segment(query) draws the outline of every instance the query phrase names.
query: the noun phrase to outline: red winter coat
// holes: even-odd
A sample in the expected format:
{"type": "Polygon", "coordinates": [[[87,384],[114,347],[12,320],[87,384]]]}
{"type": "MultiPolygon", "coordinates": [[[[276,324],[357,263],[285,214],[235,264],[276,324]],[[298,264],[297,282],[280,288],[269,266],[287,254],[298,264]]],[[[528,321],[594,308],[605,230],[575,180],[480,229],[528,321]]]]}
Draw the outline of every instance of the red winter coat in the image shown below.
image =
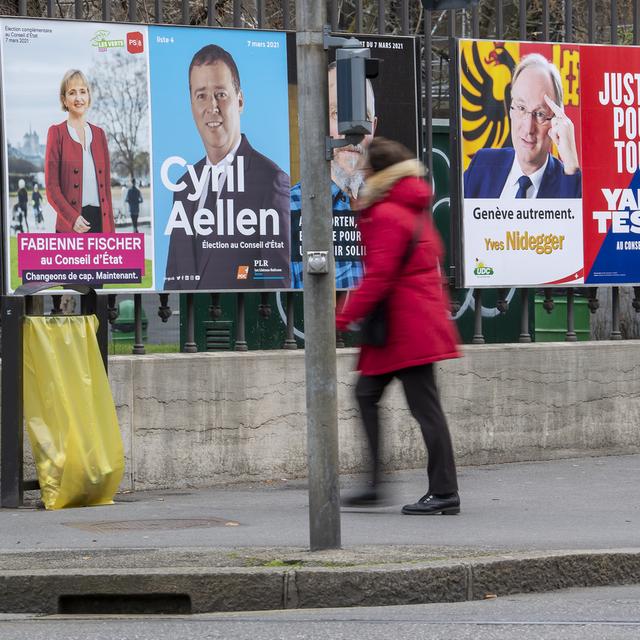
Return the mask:
{"type": "MultiPolygon", "coordinates": [[[[73,225],[81,214],[82,204],[82,146],[71,138],[67,126],[67,121],[49,127],[45,156],[45,183],[47,199],[57,213],[56,231],[60,233],[73,233],[73,225]]],[[[92,135],[91,152],[95,166],[102,219],[102,233],[111,233],[115,232],[111,193],[110,161],[106,136],[102,129],[90,123],[92,135]]]]}
{"type": "Polygon", "coordinates": [[[388,296],[390,312],[388,320],[389,335],[386,346],[381,347],[362,345],[357,368],[365,375],[377,375],[441,360],[460,356],[456,346],[459,340],[456,328],[450,317],[448,296],[444,288],[440,266],[444,251],[441,240],[426,210],[431,203],[432,195],[428,184],[419,177],[424,170],[418,161],[408,160],[372,175],[367,181],[364,199],[373,203],[361,213],[358,223],[366,253],[364,260],[364,277],[359,287],[350,294],[336,321],[339,330],[345,330],[350,323],[359,321],[371,311],[379,301],[388,296]],[[421,215],[426,215],[420,240],[399,275],[399,265],[421,215]]]}

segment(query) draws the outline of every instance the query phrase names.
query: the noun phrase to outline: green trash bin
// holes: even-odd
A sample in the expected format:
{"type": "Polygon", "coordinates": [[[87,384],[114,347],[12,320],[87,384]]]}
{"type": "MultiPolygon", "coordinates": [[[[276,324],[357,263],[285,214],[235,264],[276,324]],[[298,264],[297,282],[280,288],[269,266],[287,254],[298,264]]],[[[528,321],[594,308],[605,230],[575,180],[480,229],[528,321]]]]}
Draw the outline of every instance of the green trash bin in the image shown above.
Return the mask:
{"type": "MultiPolygon", "coordinates": [[[[567,329],[567,303],[565,297],[554,298],[554,307],[550,314],[543,308],[544,296],[535,296],[535,312],[534,333],[536,342],[542,342],[565,341],[567,329]]],[[[590,340],[590,314],[587,299],[579,297],[574,297],[574,328],[578,342],[590,340]]]]}
{"type": "MultiPolygon", "coordinates": [[[[122,300],[117,304],[119,312],[118,316],[111,326],[111,334],[113,342],[129,342],[133,343],[135,338],[135,325],[134,300],[122,300]]],[[[142,332],[143,341],[146,341],[147,337],[148,320],[144,309],[142,309],[142,332]]]]}

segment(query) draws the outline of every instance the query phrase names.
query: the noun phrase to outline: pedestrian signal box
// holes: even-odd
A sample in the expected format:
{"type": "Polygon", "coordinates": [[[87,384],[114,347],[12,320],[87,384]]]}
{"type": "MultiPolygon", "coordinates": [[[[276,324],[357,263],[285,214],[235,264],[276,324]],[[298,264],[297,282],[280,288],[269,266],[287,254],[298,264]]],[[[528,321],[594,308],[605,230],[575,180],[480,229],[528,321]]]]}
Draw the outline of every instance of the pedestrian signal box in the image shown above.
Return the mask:
{"type": "Polygon", "coordinates": [[[372,124],[367,117],[367,99],[366,80],[377,77],[379,60],[371,57],[369,48],[363,48],[345,47],[336,49],[337,87],[338,117],[338,133],[342,135],[367,135],[372,133],[372,124]]]}

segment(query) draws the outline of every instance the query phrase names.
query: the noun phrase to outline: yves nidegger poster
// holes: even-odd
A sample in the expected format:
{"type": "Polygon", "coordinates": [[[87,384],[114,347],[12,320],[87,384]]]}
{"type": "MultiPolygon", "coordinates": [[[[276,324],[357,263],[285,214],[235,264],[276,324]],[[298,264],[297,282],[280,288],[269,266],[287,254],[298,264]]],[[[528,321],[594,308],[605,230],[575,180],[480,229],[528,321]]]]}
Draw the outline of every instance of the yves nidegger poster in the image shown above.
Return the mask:
{"type": "Polygon", "coordinates": [[[153,200],[150,185],[150,135],[147,32],[144,26],[4,18],[0,20],[1,37],[4,184],[5,270],[7,291],[13,291],[22,283],[45,281],[59,284],[78,283],[113,289],[153,290],[153,200]]]}
{"type": "Polygon", "coordinates": [[[640,83],[636,70],[640,60],[640,53],[636,47],[460,40],[459,45],[460,104],[462,175],[463,272],[465,286],[614,284],[640,282],[639,242],[640,226],[638,159],[640,83]]]}
{"type": "Polygon", "coordinates": [[[161,290],[218,290],[281,289],[290,287],[289,250],[290,237],[289,208],[290,175],[286,37],[284,33],[175,27],[150,27],[151,86],[156,254],[156,280],[161,290]]]}
{"type": "Polygon", "coordinates": [[[583,166],[581,152],[581,133],[580,50],[576,45],[461,40],[459,44],[462,165],[463,171],[463,233],[465,286],[492,286],[546,284],[578,284],[584,281],[582,254],[582,200],[583,166]]]}

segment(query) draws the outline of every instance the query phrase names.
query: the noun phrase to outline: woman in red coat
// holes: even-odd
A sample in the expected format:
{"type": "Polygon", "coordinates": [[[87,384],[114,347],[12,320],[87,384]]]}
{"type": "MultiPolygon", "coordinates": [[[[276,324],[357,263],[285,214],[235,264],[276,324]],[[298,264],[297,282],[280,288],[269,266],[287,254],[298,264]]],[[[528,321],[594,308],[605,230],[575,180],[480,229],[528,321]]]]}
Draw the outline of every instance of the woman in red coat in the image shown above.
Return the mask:
{"type": "Polygon", "coordinates": [[[115,231],[111,194],[110,160],[106,135],[102,129],[86,122],[86,115],[91,103],[91,95],[88,81],[81,71],[73,69],[66,72],[61,82],[60,100],[63,111],[68,112],[68,119],[49,128],[47,139],[45,161],[45,181],[47,198],[57,213],[56,233],[110,233],[115,231]]]}
{"type": "Polygon", "coordinates": [[[344,331],[363,319],[383,298],[388,300],[388,337],[385,346],[361,345],[358,365],[361,375],[356,386],[356,394],[374,464],[373,488],[343,501],[346,506],[365,506],[378,503],[381,498],[377,485],[379,473],[378,449],[379,437],[378,403],[387,385],[395,377],[401,380],[411,413],[419,423],[427,450],[429,487],[425,495],[414,504],[403,506],[402,513],[410,515],[457,514],[460,510],[455,462],[449,430],[440,403],[434,375],[434,362],[460,356],[457,349],[458,335],[449,313],[449,299],[443,288],[443,279],[440,266],[443,255],[442,243],[430,217],[431,191],[424,179],[425,169],[410,151],[400,143],[375,137],[369,146],[365,162],[366,183],[359,203],[362,210],[358,223],[366,253],[364,260],[364,277],[357,289],[349,295],[337,318],[337,328],[344,331]],[[402,264],[415,232],[418,236],[413,251],[402,264]]]}

